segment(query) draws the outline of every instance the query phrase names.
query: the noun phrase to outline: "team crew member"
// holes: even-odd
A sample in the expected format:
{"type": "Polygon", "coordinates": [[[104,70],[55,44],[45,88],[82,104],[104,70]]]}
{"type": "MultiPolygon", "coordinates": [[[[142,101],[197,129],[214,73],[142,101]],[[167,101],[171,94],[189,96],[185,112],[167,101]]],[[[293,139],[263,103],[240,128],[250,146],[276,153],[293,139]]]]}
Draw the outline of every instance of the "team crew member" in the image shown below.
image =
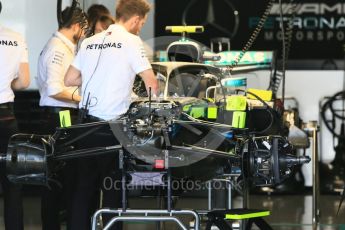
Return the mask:
{"type": "MultiPolygon", "coordinates": [[[[76,51],[76,45],[84,33],[84,30],[87,25],[86,16],[80,8],[74,9],[72,16],[68,18],[71,8],[69,7],[62,12],[62,18],[63,22],[58,31],[56,31],[45,46],[39,57],[38,66],[38,77],[37,81],[40,94],[40,106],[44,107],[47,123],[43,132],[46,134],[51,134],[55,132],[56,127],[60,126],[60,121],[59,112],[63,110],[70,110],[72,118],[72,123],[75,123],[77,116],[77,108],[80,97],[76,87],[66,87],[64,84],[64,77],[67,70],[74,58],[76,51]]],[[[42,200],[42,223],[43,229],[51,230],[60,229],[59,214],[60,206],[66,205],[67,213],[68,218],[70,199],[72,193],[73,177],[73,167],[70,163],[66,163],[65,168],[58,174],[56,179],[60,181],[63,185],[62,191],[58,184],[51,183],[51,189],[44,189],[42,200]]]]}
{"type": "Polygon", "coordinates": [[[96,22],[94,27],[93,30],[93,34],[96,34],[101,32],[107,29],[108,29],[109,26],[115,23],[115,20],[109,15],[101,15],[96,22]]]}
{"type": "MultiPolygon", "coordinates": [[[[130,103],[133,84],[136,74],[142,77],[147,88],[151,88],[155,95],[158,89],[158,84],[150,64],[145,54],[142,42],[138,35],[142,27],[146,21],[150,6],[146,0],[119,0],[116,7],[116,24],[111,25],[107,30],[103,32],[84,40],[78,53],[73,63],[70,67],[65,77],[65,84],[69,86],[81,86],[83,96],[79,106],[88,108],[89,112],[88,121],[105,120],[115,119],[128,110],[130,103]]],[[[98,163],[94,160],[85,160],[83,164],[79,164],[77,186],[75,193],[76,195],[73,201],[73,215],[77,215],[71,229],[90,229],[90,217],[94,211],[89,211],[94,199],[89,193],[94,187],[103,185],[103,180],[97,182],[97,178],[102,177],[116,169],[118,158],[116,153],[109,159],[105,158],[101,159],[97,158],[98,163]],[[85,205],[80,208],[80,204],[85,205]],[[92,172],[90,168],[94,169],[92,172]]],[[[114,193],[117,191],[111,191],[103,189],[104,199],[103,207],[119,208],[120,193],[115,194],[118,200],[114,200],[114,193]]],[[[115,181],[118,173],[113,173],[115,181]]],[[[96,139],[95,137],[90,143],[96,139]]]]}
{"type": "MultiPolygon", "coordinates": [[[[29,86],[30,82],[27,46],[25,41],[21,35],[7,28],[0,26],[0,131],[0,153],[6,153],[9,137],[18,132],[17,125],[13,110],[14,95],[13,90],[25,89],[29,86]]],[[[5,166],[0,164],[0,181],[3,189],[4,201],[4,208],[5,230],[23,230],[23,213],[21,191],[21,186],[10,183],[5,174],[5,166]]]]}
{"type": "Polygon", "coordinates": [[[86,35],[86,37],[88,37],[92,36],[98,32],[95,32],[96,28],[96,24],[98,20],[99,22],[100,17],[105,16],[112,18],[110,12],[108,8],[101,4],[94,4],[90,6],[87,11],[88,21],[90,30],[86,35]]]}

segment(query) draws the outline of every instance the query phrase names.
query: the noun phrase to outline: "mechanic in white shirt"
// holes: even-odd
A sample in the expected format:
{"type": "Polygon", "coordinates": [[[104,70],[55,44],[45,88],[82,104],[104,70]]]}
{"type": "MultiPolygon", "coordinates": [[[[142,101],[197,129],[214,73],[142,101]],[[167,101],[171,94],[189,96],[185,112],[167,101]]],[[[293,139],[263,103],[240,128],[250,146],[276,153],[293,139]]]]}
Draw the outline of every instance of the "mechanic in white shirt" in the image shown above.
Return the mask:
{"type": "MultiPolygon", "coordinates": [[[[38,66],[38,74],[37,81],[41,97],[40,100],[40,106],[73,108],[78,108],[77,104],[80,99],[80,97],[75,87],[66,87],[64,84],[64,76],[69,66],[73,61],[76,51],[76,45],[83,33],[83,26],[85,26],[86,21],[84,21],[84,14],[79,8],[72,19],[56,31],[45,46],[39,57],[38,66]]],[[[66,8],[62,13],[65,18],[69,8],[66,8]]]]}
{"type": "MultiPolygon", "coordinates": [[[[86,121],[108,120],[115,119],[128,110],[130,103],[133,84],[136,74],[142,77],[147,89],[151,88],[152,94],[156,94],[158,89],[158,83],[144,51],[142,42],[138,35],[146,20],[150,7],[149,3],[145,0],[118,0],[116,8],[116,24],[111,25],[107,30],[89,38],[84,40],[76,57],[69,69],[65,77],[65,85],[70,86],[81,86],[81,91],[82,99],[79,105],[80,108],[88,108],[89,112],[86,121]]],[[[115,168],[118,164],[118,154],[112,154],[107,156],[82,160],[82,163],[78,164],[77,187],[75,192],[76,196],[73,200],[73,209],[72,213],[75,217],[71,226],[71,230],[78,229],[90,229],[90,218],[93,212],[92,205],[96,199],[90,192],[97,188],[102,187],[104,178],[109,175],[114,181],[119,180],[119,170],[115,168]],[[115,170],[115,174],[111,172],[115,170]],[[98,178],[102,178],[100,182],[98,178]]],[[[118,190],[101,188],[103,191],[103,207],[119,208],[120,203],[121,194],[118,190]]],[[[93,135],[89,142],[85,141],[85,144],[97,143],[104,140],[101,135],[93,135]]]]}
{"type": "MultiPolygon", "coordinates": [[[[44,126],[43,134],[54,134],[56,127],[60,126],[60,121],[59,112],[65,110],[69,110],[71,114],[72,125],[77,119],[77,109],[80,98],[77,87],[66,87],[64,83],[64,77],[67,70],[74,58],[78,41],[84,35],[84,31],[87,27],[87,19],[85,13],[78,7],[74,9],[67,7],[62,13],[62,22],[58,29],[48,41],[40,55],[38,62],[38,73],[37,82],[41,98],[39,104],[45,111],[45,119],[47,123],[44,126]],[[73,13],[69,12],[73,9],[73,13]]],[[[59,215],[61,203],[66,204],[67,216],[69,213],[69,206],[74,183],[73,178],[75,168],[72,162],[67,162],[62,170],[58,173],[54,179],[60,181],[63,186],[62,191],[58,184],[52,183],[50,189],[44,189],[42,199],[42,224],[43,230],[60,230],[59,215]]]]}
{"type": "Polygon", "coordinates": [[[90,37],[101,31],[96,31],[96,25],[99,20],[100,17],[105,16],[111,17],[111,14],[108,8],[105,6],[101,4],[93,4],[88,8],[87,13],[89,28],[90,29],[86,35],[86,37],[90,37]]]}
{"type": "Polygon", "coordinates": [[[94,27],[93,28],[93,34],[97,34],[107,29],[108,29],[109,26],[115,23],[115,19],[111,16],[109,15],[101,15],[97,20],[94,27]]]}
{"type": "MultiPolygon", "coordinates": [[[[30,78],[27,46],[24,39],[20,34],[13,31],[0,25],[0,131],[0,153],[6,153],[9,139],[13,134],[18,133],[17,124],[14,114],[13,108],[14,96],[13,90],[18,90],[27,88],[30,83],[30,78]]],[[[4,165],[0,165],[0,182],[3,190],[4,202],[4,210],[5,230],[23,230],[23,212],[21,190],[21,186],[10,183],[5,174],[5,169],[4,165]]]]}
{"type": "Polygon", "coordinates": [[[123,22],[124,20],[112,25],[105,31],[89,38],[84,40],[78,53],[67,73],[65,79],[65,86],[82,86],[81,92],[83,97],[79,105],[80,108],[87,106],[89,109],[89,114],[95,117],[106,120],[116,119],[120,115],[126,112],[129,107],[131,91],[136,74],[142,77],[147,88],[151,87],[154,94],[157,92],[158,85],[151,66],[146,56],[142,41],[137,35],[145,22],[147,16],[142,18],[139,16],[132,16],[130,20],[123,22]],[[89,95],[89,101],[86,100],[89,95]]]}

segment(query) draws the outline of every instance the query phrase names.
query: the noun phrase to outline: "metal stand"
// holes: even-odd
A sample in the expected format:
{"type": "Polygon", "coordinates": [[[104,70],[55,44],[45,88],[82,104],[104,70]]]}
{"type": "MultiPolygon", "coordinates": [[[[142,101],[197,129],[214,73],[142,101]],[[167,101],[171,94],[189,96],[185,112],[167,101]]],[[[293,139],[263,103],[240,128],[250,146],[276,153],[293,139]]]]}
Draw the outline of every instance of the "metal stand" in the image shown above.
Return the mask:
{"type": "MultiPolygon", "coordinates": [[[[206,213],[209,216],[213,209],[212,204],[212,182],[216,181],[225,182],[228,190],[227,193],[228,197],[228,201],[227,206],[228,210],[223,213],[225,213],[232,210],[232,177],[237,177],[240,175],[234,175],[230,174],[228,175],[224,175],[225,177],[224,179],[220,178],[212,180],[207,182],[208,184],[208,208],[209,212],[206,213]]],[[[241,225],[239,222],[239,229],[243,230],[248,229],[250,229],[251,226],[256,220],[259,225],[260,229],[272,229],[263,219],[259,218],[260,219],[255,219],[251,220],[243,219],[241,225]]],[[[212,219],[209,223],[209,227],[205,229],[210,229],[212,225],[212,224],[210,226],[210,223],[218,223],[220,225],[216,225],[221,229],[235,229],[226,224],[225,223],[223,216],[216,217],[211,215],[212,219]]],[[[247,181],[246,183],[242,188],[243,196],[243,203],[242,205],[244,209],[245,209],[249,207],[249,186],[247,181]]],[[[202,211],[197,213],[202,214],[206,214],[202,211]]],[[[222,210],[218,210],[215,212],[219,212],[222,210]]]]}
{"type": "Polygon", "coordinates": [[[312,211],[312,220],[313,230],[316,230],[319,223],[320,215],[320,210],[319,206],[320,194],[319,174],[318,159],[318,134],[319,128],[316,121],[310,121],[305,128],[305,131],[307,131],[309,135],[312,139],[312,166],[313,186],[313,190],[312,211]]]}
{"type": "Polygon", "coordinates": [[[109,228],[117,222],[122,221],[140,221],[149,222],[164,221],[175,222],[182,230],[188,230],[177,217],[174,216],[179,215],[188,215],[194,217],[195,221],[195,230],[200,230],[200,218],[198,214],[194,211],[190,210],[173,210],[169,211],[165,210],[135,210],[127,209],[125,212],[121,209],[116,210],[106,209],[100,209],[93,215],[92,220],[92,230],[97,230],[96,225],[97,227],[97,221],[100,215],[105,214],[113,214],[118,216],[111,219],[109,223],[104,227],[104,230],[109,228]]]}
{"type": "Polygon", "coordinates": [[[207,182],[208,186],[208,210],[211,211],[213,207],[212,206],[212,182],[218,181],[219,182],[225,182],[226,187],[227,191],[227,209],[231,209],[232,207],[232,185],[231,181],[233,180],[232,177],[240,176],[238,175],[232,175],[228,174],[223,176],[225,177],[211,180],[207,182]]]}
{"type": "Polygon", "coordinates": [[[200,230],[200,219],[199,215],[195,211],[189,210],[172,210],[171,171],[169,167],[169,151],[165,150],[163,151],[165,163],[164,172],[161,172],[166,174],[167,199],[167,210],[132,210],[127,208],[127,187],[126,174],[129,173],[126,168],[126,163],[124,151],[121,149],[119,152],[119,167],[122,171],[122,209],[115,210],[109,209],[100,209],[93,215],[92,220],[92,230],[97,230],[97,223],[100,218],[102,214],[112,214],[116,215],[107,223],[103,229],[106,230],[110,229],[115,223],[120,222],[129,222],[127,221],[135,222],[139,221],[144,222],[173,222],[177,224],[181,230],[185,230],[189,229],[175,216],[177,215],[188,215],[193,217],[195,222],[194,230],[200,230]]]}
{"type": "Polygon", "coordinates": [[[206,230],[211,230],[214,225],[218,227],[221,230],[233,230],[238,229],[250,230],[254,223],[260,230],[272,230],[272,227],[262,218],[270,215],[270,212],[265,210],[238,208],[240,209],[222,210],[217,210],[211,211],[207,213],[208,220],[207,221],[206,230]]]}

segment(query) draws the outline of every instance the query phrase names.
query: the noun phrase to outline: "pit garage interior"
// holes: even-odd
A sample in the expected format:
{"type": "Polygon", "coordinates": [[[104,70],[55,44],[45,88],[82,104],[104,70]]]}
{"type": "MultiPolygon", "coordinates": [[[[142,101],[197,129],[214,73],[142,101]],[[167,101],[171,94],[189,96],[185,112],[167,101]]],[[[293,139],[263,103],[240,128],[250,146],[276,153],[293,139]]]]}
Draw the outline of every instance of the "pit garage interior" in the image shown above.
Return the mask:
{"type": "MultiPolygon", "coordinates": [[[[38,90],[38,58],[45,44],[58,27],[58,18],[64,8],[78,6],[86,12],[92,4],[103,4],[114,17],[117,0],[1,0],[0,24],[22,34],[28,44],[31,84],[26,90],[15,91],[14,110],[18,125],[18,134],[10,139],[7,152],[0,152],[1,165],[10,181],[22,185],[24,222],[24,230],[42,230],[41,198],[43,189],[50,188],[51,183],[58,183],[52,174],[67,162],[85,158],[90,159],[115,155],[120,159],[117,166],[122,174],[118,182],[103,180],[104,186],[116,186],[121,192],[121,207],[112,210],[101,206],[103,195],[99,190],[94,215],[90,216],[90,229],[168,229],[251,229],[301,230],[326,230],[345,229],[345,206],[344,202],[345,172],[345,1],[334,0],[147,0],[153,6],[140,35],[159,85],[159,95],[150,96],[139,76],[134,79],[133,91],[137,96],[132,98],[128,111],[118,119],[87,124],[60,125],[53,134],[42,131],[47,122],[44,109],[39,106],[40,94],[38,90]],[[89,146],[87,142],[93,138],[100,140],[96,146],[89,146]],[[122,228],[115,224],[122,221],[122,228]]],[[[1,188],[0,207],[0,230],[5,229],[4,194],[1,188]]],[[[62,229],[67,229],[66,219],[68,215],[65,207],[60,207],[58,218],[62,229]]]]}

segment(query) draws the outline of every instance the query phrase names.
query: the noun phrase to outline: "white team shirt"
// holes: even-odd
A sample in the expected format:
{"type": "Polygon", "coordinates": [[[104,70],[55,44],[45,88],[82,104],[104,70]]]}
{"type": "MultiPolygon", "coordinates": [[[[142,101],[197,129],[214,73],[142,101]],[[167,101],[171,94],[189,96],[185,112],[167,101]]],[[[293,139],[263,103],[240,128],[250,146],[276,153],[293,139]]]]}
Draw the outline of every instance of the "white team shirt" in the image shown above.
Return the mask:
{"type": "Polygon", "coordinates": [[[80,108],[85,106],[89,96],[89,114],[96,117],[106,120],[116,119],[119,115],[124,114],[128,110],[130,103],[133,84],[136,75],[144,71],[152,68],[146,56],[142,41],[139,37],[130,33],[121,25],[113,24],[107,30],[103,32],[84,40],[78,53],[72,65],[81,72],[82,78],[82,92],[81,90],[82,99],[79,105],[80,108]]]}
{"type": "Polygon", "coordinates": [[[14,101],[14,94],[11,85],[12,81],[18,77],[18,74],[20,63],[28,63],[28,56],[27,45],[24,39],[20,34],[13,31],[7,28],[0,26],[0,104],[14,101]]]}
{"type": "Polygon", "coordinates": [[[69,39],[59,32],[55,32],[44,48],[40,55],[38,62],[38,74],[37,79],[38,87],[40,94],[40,100],[39,105],[42,106],[65,107],[72,108],[77,108],[77,104],[72,102],[68,102],[57,100],[51,97],[52,96],[62,92],[62,91],[67,90],[71,93],[78,94],[75,87],[66,87],[64,84],[64,77],[69,67],[72,62],[75,55],[75,51],[76,47],[69,39]]]}

